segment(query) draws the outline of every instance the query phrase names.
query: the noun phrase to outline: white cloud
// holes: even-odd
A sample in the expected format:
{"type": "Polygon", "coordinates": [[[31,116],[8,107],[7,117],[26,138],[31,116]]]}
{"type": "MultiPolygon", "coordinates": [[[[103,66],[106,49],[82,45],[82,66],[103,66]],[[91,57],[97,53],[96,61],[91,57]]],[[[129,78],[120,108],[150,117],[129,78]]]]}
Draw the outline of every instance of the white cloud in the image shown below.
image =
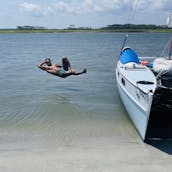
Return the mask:
{"type": "MultiPolygon", "coordinates": [[[[147,21],[146,20],[146,16],[154,16],[154,22],[157,16],[164,16],[168,14],[171,9],[172,5],[172,0],[117,0],[85,0],[81,1],[77,0],[72,0],[68,1],[64,0],[54,1],[56,3],[49,3],[48,0],[46,1],[48,2],[43,4],[39,3],[29,3],[25,2],[21,4],[20,5],[20,9],[28,15],[35,17],[38,17],[61,16],[59,15],[68,16],[70,19],[72,15],[77,16],[77,18],[85,18],[86,16],[90,17],[91,16],[97,17],[100,16],[96,14],[101,14],[101,16],[105,17],[105,16],[109,17],[114,16],[112,20],[119,22],[121,18],[121,20],[125,20],[125,17],[129,19],[129,15],[132,20],[133,20],[133,18],[140,22],[145,21],[147,21]],[[139,21],[139,18],[136,17],[141,17],[139,21]]],[[[150,18],[147,18],[147,20],[151,21],[150,20],[150,18]]]]}
{"type": "Polygon", "coordinates": [[[20,7],[24,10],[29,12],[33,11],[41,9],[40,8],[40,6],[39,5],[25,2],[21,4],[20,3],[20,7]]]}
{"type": "Polygon", "coordinates": [[[55,9],[62,10],[67,10],[68,8],[68,4],[62,1],[60,1],[57,3],[53,5],[57,8],[55,9]]]}
{"type": "Polygon", "coordinates": [[[85,0],[84,3],[84,5],[88,7],[92,7],[93,3],[93,1],[91,0],[85,0]]]}
{"type": "Polygon", "coordinates": [[[61,11],[69,13],[79,14],[86,13],[104,12],[111,10],[119,10],[122,5],[125,4],[125,5],[131,0],[122,0],[122,2],[118,0],[85,0],[83,2],[79,2],[73,1],[68,2],[60,1],[55,4],[54,5],[53,7],[56,12],[61,11]]]}
{"type": "Polygon", "coordinates": [[[1,25],[5,26],[15,25],[11,22],[18,24],[23,22],[34,23],[34,21],[37,25],[39,21],[43,25],[46,23],[47,26],[54,27],[64,27],[69,24],[73,23],[78,25],[93,26],[102,26],[115,23],[125,23],[129,17],[131,11],[131,19],[134,19],[133,23],[144,23],[163,24],[170,12],[172,12],[172,0],[50,0],[13,0],[11,1],[4,1],[1,4],[2,10],[0,11],[1,25]],[[10,23],[5,22],[11,17],[13,18],[10,23]],[[132,7],[136,9],[136,13],[132,13],[132,7]],[[136,1],[138,1],[136,8],[135,7],[136,1]],[[57,20],[59,22],[53,22],[57,20]]]}
{"type": "Polygon", "coordinates": [[[154,5],[163,10],[170,11],[172,11],[172,1],[170,0],[157,0],[157,5],[154,1],[154,5]]]}
{"type": "Polygon", "coordinates": [[[165,10],[172,11],[172,1],[170,0],[155,0],[157,1],[153,0],[138,0],[138,11],[140,10],[142,12],[144,11],[152,13],[152,12],[165,11],[163,12],[167,11],[165,10]]]}
{"type": "Polygon", "coordinates": [[[119,6],[118,0],[100,0],[102,1],[94,0],[95,1],[91,0],[85,0],[82,5],[83,9],[85,9],[85,11],[94,12],[101,12],[110,10],[114,10],[118,8],[119,6]]]}
{"type": "Polygon", "coordinates": [[[74,3],[70,2],[72,3],[68,3],[61,1],[60,1],[52,6],[54,6],[54,11],[58,12],[61,11],[69,13],[78,14],[82,13],[81,12],[81,5],[77,4],[79,3],[74,3]]]}
{"type": "Polygon", "coordinates": [[[43,11],[42,9],[42,14],[45,16],[50,16],[55,15],[55,12],[53,8],[48,6],[46,9],[45,7],[43,11]]]}
{"type": "Polygon", "coordinates": [[[40,5],[36,4],[28,3],[25,2],[25,3],[20,4],[20,8],[25,12],[32,16],[36,17],[49,16],[54,15],[55,13],[53,8],[49,6],[44,7],[40,5]]]}
{"type": "Polygon", "coordinates": [[[151,12],[155,10],[163,10],[171,8],[171,5],[169,8],[169,4],[172,5],[172,4],[171,0],[120,0],[85,0],[81,2],[79,0],[65,1],[61,0],[56,3],[53,4],[49,4],[46,6],[30,3],[25,2],[19,5],[25,12],[30,12],[31,15],[37,13],[35,14],[39,14],[43,16],[54,15],[60,12],[76,14],[96,13],[107,12],[111,12],[116,13],[114,12],[122,13],[127,12],[131,9],[132,5],[134,9],[137,3],[137,9],[135,9],[139,12],[145,12],[143,11],[150,12],[151,12]]]}

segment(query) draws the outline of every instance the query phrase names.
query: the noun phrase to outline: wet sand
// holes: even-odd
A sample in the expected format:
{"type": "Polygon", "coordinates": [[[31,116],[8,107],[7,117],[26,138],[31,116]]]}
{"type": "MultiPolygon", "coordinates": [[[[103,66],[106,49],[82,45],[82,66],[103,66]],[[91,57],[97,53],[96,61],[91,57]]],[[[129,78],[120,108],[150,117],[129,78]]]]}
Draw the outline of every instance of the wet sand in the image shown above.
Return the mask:
{"type": "Polygon", "coordinates": [[[73,133],[72,128],[67,128],[71,131],[64,136],[56,132],[46,135],[45,132],[41,135],[36,132],[30,133],[30,137],[27,133],[17,131],[17,133],[11,131],[11,137],[8,133],[8,139],[5,138],[6,133],[0,136],[1,140],[0,145],[0,171],[7,172],[51,172],[58,171],[69,172],[73,171],[82,172],[112,172],[116,171],[125,172],[125,171],[132,172],[171,172],[172,166],[172,142],[165,143],[154,141],[153,145],[147,144],[142,141],[135,129],[130,120],[126,118],[123,126],[117,123],[115,127],[110,129],[108,135],[106,129],[108,124],[105,121],[105,127],[103,124],[98,124],[95,129],[93,125],[88,125],[89,129],[86,129],[84,125],[82,131],[73,133]],[[100,131],[100,127],[104,127],[101,133],[100,131]],[[92,134],[88,132],[92,130],[92,134]]]}
{"type": "Polygon", "coordinates": [[[168,154],[161,151],[149,145],[145,144],[140,140],[136,140],[136,141],[118,137],[108,138],[103,138],[99,137],[92,140],[87,141],[87,145],[83,140],[82,146],[75,145],[71,145],[59,147],[55,149],[43,149],[21,150],[19,149],[7,151],[0,151],[0,171],[7,172],[16,172],[20,171],[25,172],[50,172],[59,171],[68,172],[72,171],[91,172],[97,171],[102,172],[111,172],[118,171],[122,172],[126,171],[133,172],[170,172],[172,168],[172,157],[168,154]]]}

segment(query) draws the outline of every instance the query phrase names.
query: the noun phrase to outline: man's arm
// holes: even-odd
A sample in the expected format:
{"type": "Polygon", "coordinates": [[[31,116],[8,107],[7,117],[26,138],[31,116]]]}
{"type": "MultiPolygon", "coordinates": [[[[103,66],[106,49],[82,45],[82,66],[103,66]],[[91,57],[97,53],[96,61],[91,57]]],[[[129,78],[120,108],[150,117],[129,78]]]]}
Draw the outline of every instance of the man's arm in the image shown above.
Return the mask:
{"type": "Polygon", "coordinates": [[[43,70],[46,70],[46,67],[45,66],[37,65],[37,67],[43,70]]]}
{"type": "Polygon", "coordinates": [[[43,70],[47,71],[53,69],[51,67],[47,66],[45,66],[37,65],[37,67],[43,70]]]}
{"type": "Polygon", "coordinates": [[[43,62],[37,65],[37,67],[43,70],[48,70],[52,68],[48,66],[45,66],[46,62],[46,61],[43,62]]]}
{"type": "Polygon", "coordinates": [[[45,66],[43,66],[46,62],[45,61],[37,65],[37,67],[43,70],[45,70],[45,66]]]}

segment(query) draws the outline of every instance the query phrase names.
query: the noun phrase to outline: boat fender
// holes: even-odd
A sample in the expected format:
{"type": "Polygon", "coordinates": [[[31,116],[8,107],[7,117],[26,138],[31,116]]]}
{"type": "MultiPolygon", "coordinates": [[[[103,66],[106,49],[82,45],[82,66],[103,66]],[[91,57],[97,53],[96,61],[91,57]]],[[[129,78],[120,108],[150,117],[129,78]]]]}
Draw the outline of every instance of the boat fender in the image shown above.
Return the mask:
{"type": "Polygon", "coordinates": [[[141,61],[141,64],[145,66],[147,66],[148,62],[149,61],[141,61]]]}
{"type": "Polygon", "coordinates": [[[141,63],[143,66],[147,66],[148,68],[152,68],[153,67],[153,63],[151,62],[145,61],[141,61],[141,63]]]}

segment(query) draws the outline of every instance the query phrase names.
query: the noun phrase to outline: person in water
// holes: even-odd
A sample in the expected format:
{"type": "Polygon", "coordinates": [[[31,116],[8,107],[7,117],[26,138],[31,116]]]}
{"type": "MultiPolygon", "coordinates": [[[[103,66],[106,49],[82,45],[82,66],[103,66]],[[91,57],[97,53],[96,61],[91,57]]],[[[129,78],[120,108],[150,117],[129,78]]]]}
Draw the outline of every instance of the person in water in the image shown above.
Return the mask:
{"type": "Polygon", "coordinates": [[[71,68],[71,65],[67,57],[63,57],[65,58],[62,58],[62,65],[57,64],[53,64],[52,65],[51,60],[50,58],[46,58],[44,62],[43,62],[38,65],[37,64],[38,68],[39,68],[43,70],[44,70],[50,74],[56,75],[57,76],[63,78],[67,77],[71,75],[79,75],[83,74],[87,72],[87,71],[85,68],[83,71],[79,72],[71,68]]]}

